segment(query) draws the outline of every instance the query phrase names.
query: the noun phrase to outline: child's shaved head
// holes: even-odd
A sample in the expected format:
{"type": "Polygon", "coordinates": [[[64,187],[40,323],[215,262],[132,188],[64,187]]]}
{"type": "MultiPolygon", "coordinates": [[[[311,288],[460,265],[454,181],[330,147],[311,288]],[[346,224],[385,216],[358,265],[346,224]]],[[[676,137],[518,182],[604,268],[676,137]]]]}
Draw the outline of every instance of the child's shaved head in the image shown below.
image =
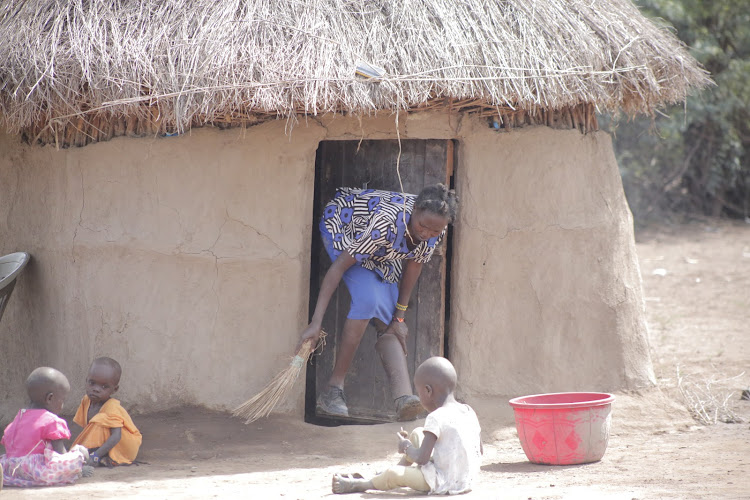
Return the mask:
{"type": "Polygon", "coordinates": [[[109,367],[112,371],[113,381],[115,385],[119,384],[122,372],[120,364],[115,360],[111,358],[107,357],[99,357],[94,360],[91,365],[92,368],[97,365],[104,365],[109,367]]]}
{"type": "Polygon", "coordinates": [[[417,379],[423,383],[432,386],[437,393],[449,394],[454,392],[457,382],[457,375],[454,367],[450,361],[443,357],[436,356],[428,359],[421,364],[417,369],[415,375],[415,380],[417,379]]]}
{"type": "Polygon", "coordinates": [[[49,393],[61,393],[64,395],[70,391],[70,386],[67,377],[59,371],[50,367],[38,367],[28,377],[26,381],[26,388],[29,396],[32,402],[41,406],[45,406],[45,401],[49,393]]]}

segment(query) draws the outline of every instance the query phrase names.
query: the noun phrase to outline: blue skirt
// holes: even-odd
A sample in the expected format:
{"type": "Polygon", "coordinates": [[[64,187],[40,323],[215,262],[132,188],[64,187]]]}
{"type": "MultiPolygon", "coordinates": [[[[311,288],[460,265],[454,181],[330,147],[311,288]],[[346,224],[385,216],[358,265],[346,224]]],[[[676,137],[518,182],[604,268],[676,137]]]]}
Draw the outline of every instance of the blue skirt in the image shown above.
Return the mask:
{"type": "MultiPolygon", "coordinates": [[[[342,276],[351,296],[350,310],[346,318],[356,320],[377,318],[387,325],[391,323],[398,297],[398,283],[392,283],[384,282],[376,272],[363,268],[360,263],[356,262],[342,276]]],[[[325,226],[321,221],[320,230],[324,246],[333,263],[342,252],[334,249],[332,236],[325,230],[325,226]]]]}

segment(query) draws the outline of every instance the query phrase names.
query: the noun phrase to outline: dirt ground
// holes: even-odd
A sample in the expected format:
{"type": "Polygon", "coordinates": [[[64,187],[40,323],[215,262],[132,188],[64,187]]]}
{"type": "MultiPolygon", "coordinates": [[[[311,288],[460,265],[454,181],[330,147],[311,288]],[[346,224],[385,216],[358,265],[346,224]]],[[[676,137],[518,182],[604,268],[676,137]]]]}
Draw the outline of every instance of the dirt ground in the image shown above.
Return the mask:
{"type": "MultiPolygon", "coordinates": [[[[507,399],[475,403],[482,424],[485,452],[480,480],[472,492],[460,498],[547,499],[639,499],[750,498],[750,401],[740,401],[741,390],[750,388],[750,293],[750,223],[704,220],[680,225],[651,226],[637,231],[637,247],[642,272],[652,355],[658,386],[637,392],[617,393],[613,409],[612,432],[605,457],[598,463],[575,466],[540,466],[528,462],[519,444],[507,399]],[[684,393],[707,418],[719,422],[706,426],[690,416],[684,393]]],[[[256,498],[311,499],[331,496],[331,474],[336,471],[376,472],[397,461],[395,433],[400,424],[327,428],[313,426],[285,416],[246,425],[228,416],[194,408],[135,418],[145,437],[139,458],[149,464],[96,471],[95,477],[82,479],[74,486],[25,490],[4,488],[2,499],[27,498],[256,498]]],[[[400,490],[392,493],[354,494],[346,498],[378,499],[423,496],[400,490]]]]}

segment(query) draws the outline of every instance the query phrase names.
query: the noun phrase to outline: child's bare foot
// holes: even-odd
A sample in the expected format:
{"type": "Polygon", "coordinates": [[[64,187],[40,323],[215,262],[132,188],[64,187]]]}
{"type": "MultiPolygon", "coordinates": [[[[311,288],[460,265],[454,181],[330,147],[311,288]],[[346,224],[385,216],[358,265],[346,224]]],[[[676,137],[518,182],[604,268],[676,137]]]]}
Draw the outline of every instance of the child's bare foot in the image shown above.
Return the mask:
{"type": "Polygon", "coordinates": [[[94,467],[89,465],[84,465],[82,468],[82,477],[89,477],[93,476],[94,472],[94,467]]]}
{"type": "Polygon", "coordinates": [[[371,481],[364,479],[362,475],[358,473],[354,473],[350,474],[346,473],[334,474],[332,481],[332,491],[336,494],[344,494],[358,492],[362,492],[373,488],[371,481]]]}

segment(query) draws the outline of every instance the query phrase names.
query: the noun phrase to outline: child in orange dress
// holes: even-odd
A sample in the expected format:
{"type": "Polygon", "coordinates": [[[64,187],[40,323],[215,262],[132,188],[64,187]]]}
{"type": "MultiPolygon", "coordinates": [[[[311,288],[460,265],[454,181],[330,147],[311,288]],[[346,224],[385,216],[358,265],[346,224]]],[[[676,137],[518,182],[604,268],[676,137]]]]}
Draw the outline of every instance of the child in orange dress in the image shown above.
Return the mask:
{"type": "Polygon", "coordinates": [[[84,429],[75,440],[73,445],[81,445],[88,448],[93,464],[106,466],[131,464],[135,459],[142,441],[142,436],[127,412],[120,404],[119,400],[110,397],[119,389],[119,383],[122,371],[118,362],[108,357],[101,357],[94,360],[90,367],[86,382],[87,388],[73,421],[84,429]]]}

